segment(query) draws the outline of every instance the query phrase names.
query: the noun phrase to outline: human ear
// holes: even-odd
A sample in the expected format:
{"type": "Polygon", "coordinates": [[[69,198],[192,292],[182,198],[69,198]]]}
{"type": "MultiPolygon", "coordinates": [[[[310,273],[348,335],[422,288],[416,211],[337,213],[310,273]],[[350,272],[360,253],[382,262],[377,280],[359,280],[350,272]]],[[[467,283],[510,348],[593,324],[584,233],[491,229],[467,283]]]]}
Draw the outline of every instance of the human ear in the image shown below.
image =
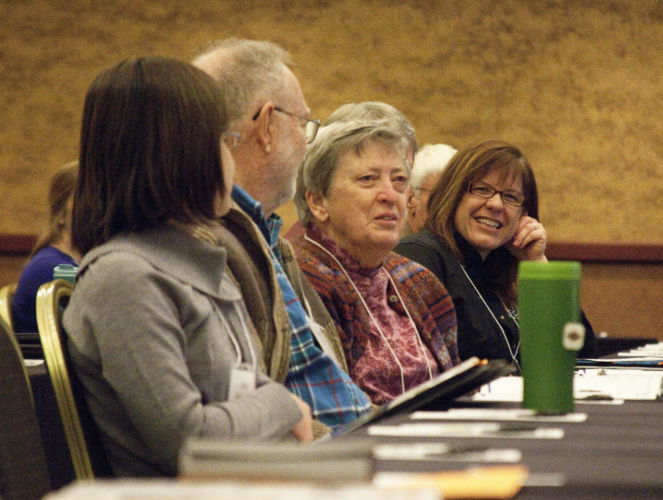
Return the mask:
{"type": "Polygon", "coordinates": [[[414,192],[414,189],[410,187],[409,191],[408,189],[407,201],[406,203],[408,210],[413,211],[416,207],[414,200],[415,198],[414,192]]]}
{"type": "Polygon", "coordinates": [[[309,209],[314,217],[320,222],[325,222],[329,219],[329,214],[327,208],[326,198],[322,194],[318,193],[314,193],[308,190],[307,190],[305,194],[306,199],[309,209]]]}
{"type": "Polygon", "coordinates": [[[270,154],[272,150],[272,144],[274,141],[274,125],[272,120],[275,107],[274,103],[271,101],[267,101],[260,110],[258,115],[255,119],[256,127],[256,133],[258,142],[266,154],[270,154]]]}

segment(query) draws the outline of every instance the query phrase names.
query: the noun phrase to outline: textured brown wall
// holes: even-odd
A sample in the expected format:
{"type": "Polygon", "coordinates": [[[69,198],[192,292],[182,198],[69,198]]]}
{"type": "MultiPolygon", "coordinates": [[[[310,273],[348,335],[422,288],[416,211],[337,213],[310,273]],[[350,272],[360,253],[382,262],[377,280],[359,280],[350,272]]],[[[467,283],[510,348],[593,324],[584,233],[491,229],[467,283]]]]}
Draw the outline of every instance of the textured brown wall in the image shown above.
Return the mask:
{"type": "MultiPolygon", "coordinates": [[[[49,175],[61,164],[76,157],[80,115],[86,87],[102,68],[131,55],[161,54],[188,60],[198,47],[214,39],[229,36],[269,39],[289,48],[298,64],[297,72],[314,115],[323,119],[339,105],[347,101],[382,100],[399,107],[415,125],[421,143],[442,142],[458,146],[479,138],[496,137],[519,143],[534,165],[542,193],[542,217],[552,240],[663,242],[661,216],[663,205],[663,91],[660,80],[663,73],[663,4],[660,0],[560,1],[525,0],[357,1],[114,0],[110,2],[71,0],[0,0],[0,232],[37,233],[45,214],[43,199],[49,175]]],[[[294,217],[290,206],[282,209],[288,223],[294,217]]]]}
{"type": "MultiPolygon", "coordinates": [[[[457,147],[480,138],[500,138],[520,144],[535,168],[541,192],[541,214],[552,241],[663,243],[663,84],[663,3],[659,0],[405,0],[401,1],[155,0],[0,0],[0,233],[37,233],[45,216],[44,197],[49,176],[60,165],[76,157],[82,103],[87,86],[100,70],[128,56],[160,54],[189,60],[197,48],[217,38],[233,36],[273,40],[290,50],[298,65],[297,72],[314,115],[323,119],[340,104],[351,101],[381,100],[399,107],[415,125],[420,143],[443,142],[457,147]]],[[[662,266],[588,266],[584,269],[583,302],[596,327],[620,334],[658,334],[662,266]]],[[[22,258],[2,257],[2,284],[17,276],[22,258]]],[[[289,224],[295,217],[291,206],[279,210],[289,224]]]]}

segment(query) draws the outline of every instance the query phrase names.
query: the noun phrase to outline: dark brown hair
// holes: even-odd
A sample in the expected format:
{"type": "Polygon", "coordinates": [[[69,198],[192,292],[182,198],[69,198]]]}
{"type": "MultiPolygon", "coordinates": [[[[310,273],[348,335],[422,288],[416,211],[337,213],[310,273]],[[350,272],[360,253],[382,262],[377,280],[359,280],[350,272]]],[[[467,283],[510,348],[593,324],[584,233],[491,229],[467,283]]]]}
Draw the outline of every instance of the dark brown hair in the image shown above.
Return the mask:
{"type": "MultiPolygon", "coordinates": [[[[497,172],[502,179],[513,178],[521,178],[525,200],[523,213],[538,220],[538,192],[533,171],[528,161],[517,147],[505,142],[494,140],[489,140],[472,144],[458,151],[451,159],[432,190],[428,201],[429,227],[455,254],[459,260],[464,262],[455,240],[455,212],[470,182],[478,180],[492,172],[497,172]]],[[[515,305],[516,297],[516,281],[518,260],[504,248],[497,248],[495,252],[494,266],[490,271],[489,279],[499,295],[510,305],[515,305]]]]}
{"type": "Polygon", "coordinates": [[[215,200],[226,191],[223,175],[220,152],[221,137],[227,126],[225,108],[218,86],[211,77],[188,63],[160,57],[127,59],[100,73],[88,89],[83,110],[79,166],[79,179],[74,202],[72,237],[74,247],[82,254],[122,231],[137,231],[158,225],[171,218],[185,224],[215,219],[215,200]]]}

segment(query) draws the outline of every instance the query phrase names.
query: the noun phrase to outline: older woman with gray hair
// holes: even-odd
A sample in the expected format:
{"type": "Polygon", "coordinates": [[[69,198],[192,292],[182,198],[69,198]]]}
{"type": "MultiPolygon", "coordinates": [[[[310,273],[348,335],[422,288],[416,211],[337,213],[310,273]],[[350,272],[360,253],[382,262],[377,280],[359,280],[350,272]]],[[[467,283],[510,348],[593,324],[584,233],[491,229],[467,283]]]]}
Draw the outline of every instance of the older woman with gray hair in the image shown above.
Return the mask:
{"type": "Polygon", "coordinates": [[[306,232],[293,240],[299,264],[323,300],[336,324],[351,376],[376,404],[382,404],[451,367],[459,361],[457,348],[455,311],[446,289],[432,273],[413,261],[391,252],[399,240],[404,223],[410,165],[407,159],[408,143],[399,130],[373,121],[338,121],[322,128],[310,146],[299,174],[295,205],[306,232]]]}

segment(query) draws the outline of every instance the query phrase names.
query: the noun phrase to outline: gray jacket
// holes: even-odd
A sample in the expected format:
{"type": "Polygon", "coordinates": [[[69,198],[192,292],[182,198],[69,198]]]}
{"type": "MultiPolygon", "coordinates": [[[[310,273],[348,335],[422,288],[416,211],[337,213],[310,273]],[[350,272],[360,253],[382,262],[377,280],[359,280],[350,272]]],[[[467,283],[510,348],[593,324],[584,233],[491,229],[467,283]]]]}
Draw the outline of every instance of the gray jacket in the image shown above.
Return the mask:
{"type": "Polygon", "coordinates": [[[75,370],[85,389],[86,399],[99,430],[113,471],[118,475],[172,475],[176,473],[178,453],[185,439],[191,436],[222,438],[278,438],[284,436],[301,419],[301,413],[285,387],[272,381],[259,369],[258,352],[249,342],[251,324],[234,278],[226,270],[226,250],[196,239],[176,229],[165,226],[157,229],[117,236],[89,252],[80,264],[76,285],[63,321],[75,370]],[[256,373],[257,390],[229,400],[229,382],[232,370],[238,361],[249,364],[256,373]]]}

